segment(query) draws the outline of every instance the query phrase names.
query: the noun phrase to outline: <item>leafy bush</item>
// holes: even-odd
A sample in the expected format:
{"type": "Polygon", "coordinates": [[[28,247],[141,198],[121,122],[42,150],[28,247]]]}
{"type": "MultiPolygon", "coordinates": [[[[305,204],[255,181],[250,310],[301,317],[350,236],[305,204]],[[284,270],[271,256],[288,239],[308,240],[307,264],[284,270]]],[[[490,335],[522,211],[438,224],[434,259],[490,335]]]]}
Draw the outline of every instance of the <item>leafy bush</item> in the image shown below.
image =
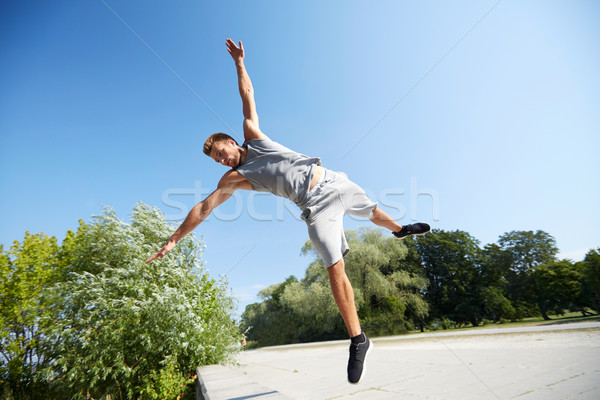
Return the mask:
{"type": "Polygon", "coordinates": [[[44,370],[44,377],[66,398],[103,398],[109,394],[113,398],[175,398],[183,392],[196,366],[224,361],[236,350],[240,335],[230,316],[233,310],[233,300],[227,291],[225,282],[217,282],[205,273],[200,262],[202,247],[190,234],[168,255],[147,265],[143,262],[170,236],[172,229],[166,222],[161,212],[141,203],[135,206],[131,224],[119,220],[113,210],[107,209],[89,225],[82,224],[77,233],[66,236],[60,256],[66,264],[63,279],[49,290],[51,324],[46,334],[48,345],[54,352],[54,362],[44,370]]]}

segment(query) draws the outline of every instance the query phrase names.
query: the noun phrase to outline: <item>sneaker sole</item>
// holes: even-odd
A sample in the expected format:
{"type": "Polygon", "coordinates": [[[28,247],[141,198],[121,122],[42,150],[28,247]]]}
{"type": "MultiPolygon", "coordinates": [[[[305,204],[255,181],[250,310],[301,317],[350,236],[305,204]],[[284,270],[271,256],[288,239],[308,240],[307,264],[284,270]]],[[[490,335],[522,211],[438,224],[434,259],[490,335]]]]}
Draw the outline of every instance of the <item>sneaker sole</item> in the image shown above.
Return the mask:
{"type": "Polygon", "coordinates": [[[370,345],[365,356],[365,360],[363,364],[363,371],[362,371],[360,379],[355,383],[349,382],[351,384],[355,385],[359,384],[362,379],[366,376],[367,368],[367,364],[366,362],[370,353],[374,346],[372,341],[369,338],[370,342],[370,345]]]}
{"type": "Polygon", "coordinates": [[[400,238],[396,237],[398,240],[402,240],[409,237],[416,236],[423,236],[431,232],[429,231],[426,232],[417,234],[410,234],[400,238]]]}

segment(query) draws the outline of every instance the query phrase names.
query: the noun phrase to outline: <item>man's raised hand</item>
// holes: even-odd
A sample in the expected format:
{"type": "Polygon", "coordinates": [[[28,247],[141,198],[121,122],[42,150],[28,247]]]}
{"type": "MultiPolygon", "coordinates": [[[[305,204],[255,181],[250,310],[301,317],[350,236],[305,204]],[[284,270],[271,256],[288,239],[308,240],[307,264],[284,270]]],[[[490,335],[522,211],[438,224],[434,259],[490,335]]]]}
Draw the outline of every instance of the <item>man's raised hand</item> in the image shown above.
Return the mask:
{"type": "Polygon", "coordinates": [[[244,59],[244,52],[243,45],[241,41],[239,41],[239,48],[229,37],[226,41],[226,43],[228,51],[232,57],[236,62],[241,61],[244,59]]]}
{"type": "Polygon", "coordinates": [[[163,258],[166,253],[170,251],[175,247],[176,243],[170,240],[160,249],[160,250],[147,260],[144,262],[147,264],[153,261],[158,258],[163,258]]]}

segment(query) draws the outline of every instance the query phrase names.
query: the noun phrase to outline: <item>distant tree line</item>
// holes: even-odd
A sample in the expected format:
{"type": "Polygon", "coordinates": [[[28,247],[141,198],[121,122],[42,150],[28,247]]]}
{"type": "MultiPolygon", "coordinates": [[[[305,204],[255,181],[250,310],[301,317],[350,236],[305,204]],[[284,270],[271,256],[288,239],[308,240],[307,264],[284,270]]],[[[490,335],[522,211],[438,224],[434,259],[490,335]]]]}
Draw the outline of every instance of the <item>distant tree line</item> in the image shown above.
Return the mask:
{"type": "Polygon", "coordinates": [[[189,235],[165,258],[146,265],[144,261],[173,231],[160,211],[140,203],[135,207],[130,224],[119,220],[113,210],[107,209],[88,224],[81,222],[76,232],[68,231],[60,246],[53,236],[26,233],[22,241],[17,241],[8,249],[0,248],[0,399],[131,399],[174,399],[188,390],[186,398],[194,394],[189,388],[196,366],[224,361],[238,348],[241,335],[232,317],[234,304],[225,282],[214,281],[203,269],[201,259],[202,245],[189,235]]]}
{"type": "MultiPolygon", "coordinates": [[[[427,235],[401,241],[384,235],[379,229],[346,231],[351,250],[345,259],[347,273],[354,287],[357,307],[363,330],[372,336],[400,334],[415,329],[443,329],[456,326],[477,325],[488,322],[516,321],[533,315],[549,319],[549,315],[578,311],[584,316],[600,312],[600,249],[589,251],[583,261],[558,260],[555,238],[543,231],[514,231],[503,234],[496,243],[480,247],[480,242],[467,232],[436,230],[427,235]]],[[[241,327],[251,341],[260,346],[345,338],[347,333],[332,296],[325,267],[308,241],[302,251],[315,257],[301,280],[292,276],[259,292],[262,302],[248,305],[242,316],[241,327]]]]}

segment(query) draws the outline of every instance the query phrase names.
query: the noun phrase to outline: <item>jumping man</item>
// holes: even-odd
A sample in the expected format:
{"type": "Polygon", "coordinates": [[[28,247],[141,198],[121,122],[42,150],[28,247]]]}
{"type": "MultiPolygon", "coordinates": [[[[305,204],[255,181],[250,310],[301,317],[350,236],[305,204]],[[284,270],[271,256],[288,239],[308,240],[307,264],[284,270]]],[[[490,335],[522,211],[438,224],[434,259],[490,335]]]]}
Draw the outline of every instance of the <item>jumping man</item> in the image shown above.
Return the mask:
{"type": "Polygon", "coordinates": [[[332,292],[351,339],[350,352],[347,371],[349,383],[358,383],[361,378],[367,355],[373,346],[371,342],[362,331],[355,306],[353,289],[345,271],[344,256],[350,251],[343,230],[343,215],[348,214],[368,218],[376,225],[389,229],[396,237],[401,238],[411,235],[421,235],[430,231],[430,225],[423,223],[401,226],[367,197],[363,189],[348,179],[345,174],[329,170],[321,166],[320,159],[299,154],[269,139],[260,129],[254,98],[254,90],[244,65],[245,52],[241,40],[237,46],[231,39],[226,39],[227,48],[235,63],[244,116],[243,129],[245,141],[241,147],[229,134],[215,133],[206,140],[203,151],[215,161],[229,168],[218,183],[217,189],[205,199],[193,207],[184,221],[161,249],[146,261],[146,263],[162,257],[174,248],[177,242],[197,227],[217,207],[229,198],[238,189],[268,192],[292,200],[302,211],[301,218],[306,222],[310,240],[327,267],[332,292]]]}

